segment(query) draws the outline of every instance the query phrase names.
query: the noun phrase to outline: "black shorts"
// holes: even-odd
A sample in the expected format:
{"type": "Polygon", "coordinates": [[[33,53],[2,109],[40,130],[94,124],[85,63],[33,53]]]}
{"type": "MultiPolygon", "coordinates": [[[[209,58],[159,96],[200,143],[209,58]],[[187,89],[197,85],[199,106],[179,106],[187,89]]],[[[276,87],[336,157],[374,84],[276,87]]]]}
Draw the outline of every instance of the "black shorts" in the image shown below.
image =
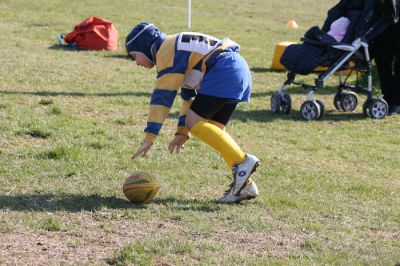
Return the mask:
{"type": "Polygon", "coordinates": [[[232,99],[228,99],[210,96],[202,94],[197,94],[190,108],[192,111],[203,118],[211,120],[216,121],[226,126],[237,106],[237,102],[232,102],[232,99]]]}

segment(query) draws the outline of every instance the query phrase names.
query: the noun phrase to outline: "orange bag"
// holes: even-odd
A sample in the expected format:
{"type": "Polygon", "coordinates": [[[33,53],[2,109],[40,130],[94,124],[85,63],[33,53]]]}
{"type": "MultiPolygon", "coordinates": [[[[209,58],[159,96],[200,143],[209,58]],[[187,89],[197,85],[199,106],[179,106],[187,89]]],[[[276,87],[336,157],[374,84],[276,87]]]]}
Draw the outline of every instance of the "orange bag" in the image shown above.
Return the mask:
{"type": "Polygon", "coordinates": [[[75,43],[80,49],[99,50],[116,50],[118,45],[118,32],[111,21],[106,20],[94,16],[87,19],[74,27],[74,31],[67,34],[64,38],[64,42],[71,44],[75,43]]]}

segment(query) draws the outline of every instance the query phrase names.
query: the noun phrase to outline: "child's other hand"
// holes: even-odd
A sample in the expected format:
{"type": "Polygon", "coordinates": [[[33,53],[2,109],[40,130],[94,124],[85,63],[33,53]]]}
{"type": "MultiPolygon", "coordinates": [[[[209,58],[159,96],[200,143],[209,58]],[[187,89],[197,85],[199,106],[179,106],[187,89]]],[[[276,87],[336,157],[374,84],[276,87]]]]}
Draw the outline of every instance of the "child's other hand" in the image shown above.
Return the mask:
{"type": "Polygon", "coordinates": [[[132,157],[131,159],[134,159],[140,155],[145,156],[146,156],[151,147],[152,147],[153,143],[145,141],[135,153],[132,157]]]}
{"type": "Polygon", "coordinates": [[[168,148],[171,154],[173,154],[174,150],[176,150],[176,153],[180,153],[179,152],[183,147],[184,149],[184,145],[189,138],[188,136],[181,134],[176,134],[175,137],[170,143],[168,148]]]}

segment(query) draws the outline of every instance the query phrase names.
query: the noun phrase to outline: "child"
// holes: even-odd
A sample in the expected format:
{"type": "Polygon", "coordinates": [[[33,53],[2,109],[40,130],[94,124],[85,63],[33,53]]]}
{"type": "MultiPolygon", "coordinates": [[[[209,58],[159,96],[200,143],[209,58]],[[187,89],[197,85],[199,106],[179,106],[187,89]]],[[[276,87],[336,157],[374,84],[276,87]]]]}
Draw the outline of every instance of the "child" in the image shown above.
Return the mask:
{"type": "Polygon", "coordinates": [[[345,35],[350,24],[350,20],[349,19],[345,17],[341,17],[333,22],[330,27],[330,31],[327,33],[331,36],[338,42],[341,42],[343,39],[345,35]]]}
{"type": "Polygon", "coordinates": [[[134,27],[126,38],[126,48],[127,52],[137,64],[146,68],[157,66],[157,78],[155,88],[152,93],[147,124],[144,141],[132,157],[145,156],[150,149],[168,115],[178,90],[181,86],[181,95],[183,102],[180,113],[177,131],[168,148],[171,153],[179,152],[189,138],[190,133],[219,152],[233,172],[234,180],[229,189],[217,202],[222,203],[234,203],[258,197],[258,189],[254,181],[250,180],[250,175],[255,171],[259,164],[259,159],[253,155],[244,153],[230,135],[225,131],[225,127],[238,103],[249,100],[251,91],[251,75],[248,65],[239,53],[239,45],[228,39],[220,40],[214,37],[199,33],[188,32],[167,36],[152,24],[143,22],[134,27]]]}

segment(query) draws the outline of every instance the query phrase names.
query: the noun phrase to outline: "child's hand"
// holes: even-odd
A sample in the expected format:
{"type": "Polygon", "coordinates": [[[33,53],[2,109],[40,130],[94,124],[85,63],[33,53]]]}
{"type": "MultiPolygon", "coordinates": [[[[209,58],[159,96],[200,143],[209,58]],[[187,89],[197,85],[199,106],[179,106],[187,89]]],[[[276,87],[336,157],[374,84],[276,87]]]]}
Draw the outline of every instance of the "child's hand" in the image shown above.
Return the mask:
{"type": "Polygon", "coordinates": [[[151,147],[152,147],[153,143],[145,141],[135,153],[132,157],[131,159],[134,159],[140,155],[145,156],[146,156],[151,147]]]}
{"type": "Polygon", "coordinates": [[[170,143],[168,148],[171,154],[173,154],[174,150],[176,150],[176,153],[180,153],[178,152],[183,148],[185,143],[189,138],[188,136],[181,134],[176,134],[175,137],[170,143]]]}

